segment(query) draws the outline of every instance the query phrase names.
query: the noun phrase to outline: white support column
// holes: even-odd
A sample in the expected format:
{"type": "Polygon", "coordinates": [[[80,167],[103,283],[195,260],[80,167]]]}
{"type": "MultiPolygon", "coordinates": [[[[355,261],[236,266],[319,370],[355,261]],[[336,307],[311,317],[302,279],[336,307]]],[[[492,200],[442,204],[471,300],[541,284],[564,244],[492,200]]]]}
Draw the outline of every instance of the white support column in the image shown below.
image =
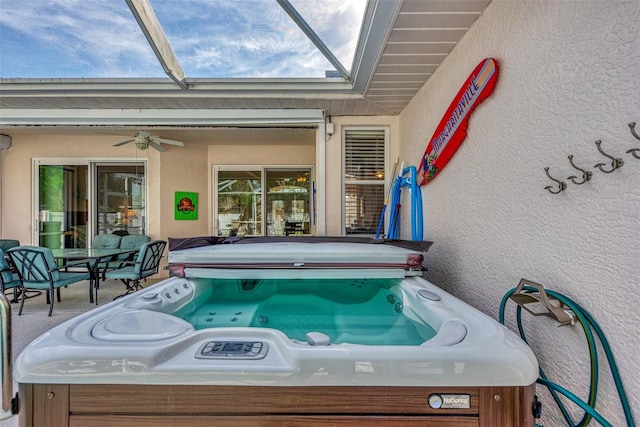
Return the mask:
{"type": "MultiPolygon", "coordinates": [[[[3,198],[2,195],[2,183],[3,185],[2,174],[3,169],[2,165],[3,157],[3,152],[11,147],[12,141],[11,135],[0,134],[0,214],[2,211],[2,202],[3,198]]],[[[2,225],[3,221],[0,215],[0,236],[2,236],[2,232],[3,230],[2,225]]]]}
{"type": "Polygon", "coordinates": [[[326,235],[326,150],[326,127],[324,121],[318,123],[318,128],[316,134],[316,167],[315,188],[316,192],[315,197],[316,225],[316,235],[321,236],[326,235]]]}
{"type": "Polygon", "coordinates": [[[3,189],[2,191],[3,183],[3,156],[4,158],[2,151],[0,151],[0,236],[2,236],[3,228],[3,220],[2,215],[3,209],[3,189]]]}

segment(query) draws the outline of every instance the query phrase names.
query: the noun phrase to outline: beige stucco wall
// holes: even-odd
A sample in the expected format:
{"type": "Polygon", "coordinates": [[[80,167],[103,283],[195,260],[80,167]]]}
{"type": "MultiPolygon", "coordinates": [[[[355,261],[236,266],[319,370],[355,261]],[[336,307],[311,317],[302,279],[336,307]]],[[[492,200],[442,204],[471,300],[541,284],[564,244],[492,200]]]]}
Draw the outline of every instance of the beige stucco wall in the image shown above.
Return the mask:
{"type": "MultiPolygon", "coordinates": [[[[112,145],[123,140],[123,135],[93,132],[85,135],[78,128],[64,135],[64,130],[30,132],[26,131],[9,132],[12,136],[12,147],[2,151],[2,238],[16,239],[25,244],[32,244],[33,226],[37,209],[33,207],[32,158],[69,160],[75,158],[103,161],[147,159],[148,198],[148,234],[157,239],[213,234],[212,199],[212,173],[214,167],[226,165],[253,165],[272,166],[283,165],[312,166],[318,174],[316,129],[251,129],[221,128],[204,132],[199,130],[186,130],[181,134],[179,130],[164,131],[161,136],[185,141],[185,148],[167,146],[167,150],[161,153],[152,149],[138,151],[133,143],[118,147],[112,145]],[[176,191],[197,192],[199,205],[198,219],[194,221],[174,220],[174,195],[176,191]]],[[[389,158],[397,159],[399,143],[398,117],[387,116],[383,117],[342,117],[333,119],[334,132],[325,142],[325,186],[317,185],[319,198],[324,190],[326,212],[325,235],[341,235],[343,231],[342,220],[342,198],[343,154],[342,135],[344,126],[384,127],[389,130],[389,158]]]]}
{"type": "MultiPolygon", "coordinates": [[[[205,174],[208,185],[208,194],[213,195],[212,182],[213,168],[217,166],[252,165],[268,166],[289,165],[314,167],[315,163],[316,129],[258,130],[248,130],[228,129],[217,132],[207,141],[209,166],[205,174]]],[[[213,201],[208,197],[207,211],[209,214],[207,234],[213,234],[213,201]]]]}
{"type": "MultiPolygon", "coordinates": [[[[72,159],[79,158],[87,159],[116,160],[123,157],[128,160],[145,159],[150,152],[144,151],[137,151],[123,147],[112,147],[114,143],[123,139],[119,136],[109,135],[92,135],[88,136],[76,135],[23,135],[19,133],[12,135],[12,147],[2,152],[2,238],[17,239],[23,244],[35,244],[32,240],[33,228],[36,218],[34,213],[32,179],[32,158],[72,159]]],[[[159,236],[160,229],[149,226],[149,233],[154,237],[159,236]]],[[[148,162],[151,170],[155,168],[155,162],[152,157],[148,162]]]]}
{"type": "MultiPolygon", "coordinates": [[[[471,115],[467,138],[445,169],[423,189],[425,239],[435,241],[427,256],[427,278],[496,319],[502,296],[524,277],[570,297],[592,314],[608,336],[637,421],[640,417],[640,374],[638,288],[640,277],[640,162],[625,151],[640,147],[640,142],[632,137],[627,124],[640,121],[640,3],[636,1],[493,1],[475,24],[400,116],[401,159],[416,166],[442,115],[469,74],[484,57],[494,57],[500,62],[500,73],[494,93],[471,115]],[[594,165],[603,161],[608,169],[611,162],[598,152],[594,143],[599,138],[608,153],[624,159],[624,166],[611,174],[601,173],[594,165]],[[572,183],[567,177],[581,174],[567,161],[570,154],[581,167],[594,172],[592,180],[580,186],[572,183]],[[546,177],[544,167],[549,167],[552,175],[566,182],[569,188],[556,196],[544,189],[558,186],[546,177]]],[[[528,339],[548,377],[586,400],[590,371],[586,341],[580,326],[559,328],[552,319],[523,315],[528,339]]],[[[626,425],[607,364],[601,368],[597,409],[615,426],[626,425]]],[[[543,403],[543,426],[566,425],[545,388],[540,386],[536,390],[543,403]]],[[[515,331],[515,304],[508,305],[507,320],[515,331]]],[[[575,421],[583,415],[575,405],[568,405],[575,421]]],[[[402,237],[411,236],[405,214],[402,237]]]]}
{"type": "MultiPolygon", "coordinates": [[[[12,148],[1,151],[2,161],[2,238],[16,239],[25,244],[34,244],[32,236],[36,210],[33,205],[32,170],[32,158],[71,160],[75,158],[94,161],[133,160],[147,160],[148,195],[147,199],[148,217],[148,234],[155,238],[184,237],[210,234],[212,230],[212,167],[222,165],[294,165],[315,166],[316,129],[218,129],[200,133],[196,132],[189,135],[184,148],[169,146],[164,153],[151,149],[142,151],[136,149],[134,143],[115,148],[113,144],[122,140],[122,135],[103,134],[79,135],[77,129],[65,135],[58,129],[53,134],[16,132],[12,135],[12,148]],[[194,221],[174,220],[174,195],[175,191],[197,192],[199,197],[198,219],[194,221]]],[[[171,138],[180,139],[179,134],[174,131],[171,138]]]]}
{"type": "Polygon", "coordinates": [[[202,144],[196,144],[190,143],[181,148],[173,148],[161,154],[156,151],[153,155],[163,157],[159,164],[160,173],[155,177],[150,169],[149,184],[149,192],[153,191],[156,194],[149,194],[150,207],[152,201],[160,201],[159,211],[148,211],[149,218],[157,221],[161,231],[161,235],[167,237],[185,237],[207,235],[210,220],[208,212],[208,165],[207,146],[202,144]],[[198,193],[198,215],[197,220],[175,220],[174,215],[174,208],[175,199],[174,195],[176,191],[182,191],[198,193]]]}
{"type": "Polygon", "coordinates": [[[163,154],[153,149],[138,151],[133,144],[117,147],[112,145],[122,140],[122,136],[116,135],[39,134],[35,135],[15,133],[12,137],[12,148],[2,151],[2,238],[18,239],[25,244],[32,244],[32,229],[34,217],[32,180],[32,158],[72,159],[76,158],[109,161],[121,159],[132,160],[147,159],[148,189],[148,232],[154,238],[181,237],[208,234],[211,230],[211,172],[214,165],[315,165],[315,129],[246,130],[234,129],[221,129],[197,136],[180,148],[169,146],[163,154]],[[174,191],[198,192],[200,206],[198,219],[194,221],[178,221],[173,218],[174,191]]]}
{"type": "MultiPolygon", "coordinates": [[[[77,129],[71,134],[61,134],[60,129],[51,134],[27,134],[16,132],[12,135],[12,148],[1,151],[2,161],[2,238],[17,239],[23,244],[38,244],[32,240],[36,210],[33,206],[32,169],[33,158],[70,160],[76,158],[102,161],[147,159],[148,195],[147,199],[148,219],[148,234],[153,238],[165,240],[170,237],[184,237],[212,234],[212,196],[212,167],[220,165],[298,165],[313,166],[315,162],[316,129],[219,129],[189,136],[189,141],[181,148],[168,146],[166,151],[161,153],[152,149],[142,151],[136,149],[134,143],[115,148],[113,144],[123,140],[123,135],[78,135],[77,129]],[[199,197],[198,219],[194,221],[174,220],[174,195],[176,191],[197,192],[199,197]]],[[[172,133],[172,138],[179,139],[179,134],[172,133]]],[[[160,276],[165,276],[167,272],[161,271],[160,276]]]]}

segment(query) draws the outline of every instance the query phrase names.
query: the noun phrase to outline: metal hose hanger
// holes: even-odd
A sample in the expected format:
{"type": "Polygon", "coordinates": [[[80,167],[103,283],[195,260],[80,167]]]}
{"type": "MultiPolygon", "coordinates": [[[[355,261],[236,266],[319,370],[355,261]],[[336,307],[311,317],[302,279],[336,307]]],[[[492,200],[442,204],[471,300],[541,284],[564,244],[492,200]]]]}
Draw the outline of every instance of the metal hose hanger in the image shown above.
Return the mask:
{"type": "Polygon", "coordinates": [[[635,427],[632,411],[613,353],[605,334],[593,317],[582,307],[578,303],[559,293],[546,289],[541,285],[526,279],[522,279],[517,287],[510,290],[503,296],[499,310],[499,322],[504,324],[506,302],[511,300],[518,304],[516,312],[518,329],[521,338],[527,343],[521,316],[522,307],[531,312],[523,306],[531,301],[527,298],[522,298],[517,296],[531,294],[547,309],[552,308],[549,313],[540,312],[533,315],[546,315],[557,320],[562,324],[564,316],[557,317],[562,311],[572,320],[566,324],[579,324],[584,331],[588,346],[591,362],[590,390],[587,402],[559,385],[549,381],[541,367],[539,371],[540,375],[536,382],[547,387],[568,424],[573,427],[582,427],[587,425],[592,418],[603,426],[613,427],[595,408],[597,397],[599,375],[598,354],[596,346],[596,338],[600,343],[609,366],[628,427],[635,427]],[[560,399],[558,393],[562,394],[585,411],[583,417],[578,423],[574,423],[565,405],[560,399]],[[550,302],[555,301],[557,305],[550,302]]]}

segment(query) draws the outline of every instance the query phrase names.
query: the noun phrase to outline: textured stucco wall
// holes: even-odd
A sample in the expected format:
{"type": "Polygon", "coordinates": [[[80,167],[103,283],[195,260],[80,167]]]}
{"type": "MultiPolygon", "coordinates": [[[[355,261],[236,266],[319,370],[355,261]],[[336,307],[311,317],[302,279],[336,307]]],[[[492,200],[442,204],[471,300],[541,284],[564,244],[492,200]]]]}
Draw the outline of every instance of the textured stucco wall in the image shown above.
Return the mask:
{"type": "MultiPolygon", "coordinates": [[[[640,162],[625,151],[640,145],[631,135],[627,123],[640,121],[640,5],[639,1],[494,1],[400,116],[401,160],[416,166],[442,115],[471,70],[485,57],[496,57],[501,67],[496,90],[471,116],[467,139],[455,156],[435,180],[423,188],[425,239],[435,241],[427,257],[428,279],[496,318],[501,297],[523,277],[543,284],[577,301],[593,315],[609,338],[637,420],[640,416],[640,294],[640,162]],[[610,174],[601,173],[593,165],[608,160],[599,154],[593,141],[602,139],[604,150],[625,160],[624,167],[610,174]],[[592,180],[581,186],[570,183],[566,177],[580,173],[569,164],[567,156],[573,154],[575,163],[594,172],[592,180]],[[546,165],[555,176],[568,182],[567,191],[552,196],[544,187],[552,184],[543,172],[546,165]]],[[[586,400],[589,375],[588,352],[580,327],[559,327],[550,319],[525,315],[524,320],[530,344],[549,377],[586,400]]],[[[614,426],[626,425],[608,368],[601,364],[598,408],[614,426]]],[[[544,405],[543,426],[565,425],[546,390],[537,386],[544,405]]],[[[410,238],[409,211],[402,216],[402,238],[410,238]]],[[[508,325],[515,330],[513,303],[507,312],[508,325]]],[[[579,420],[579,410],[573,410],[575,422],[579,420]]]]}
{"type": "MultiPolygon", "coordinates": [[[[2,229],[2,238],[19,240],[23,244],[34,244],[32,239],[34,222],[37,218],[37,208],[33,207],[32,158],[51,159],[100,159],[107,161],[116,161],[120,159],[133,160],[137,159],[146,160],[150,174],[155,169],[159,157],[150,156],[151,151],[137,151],[112,146],[122,138],[112,135],[102,135],[80,136],[72,134],[66,135],[25,135],[19,134],[13,136],[12,147],[2,152],[2,209],[1,213],[2,229]]],[[[159,238],[159,226],[150,220],[148,233],[159,238]]]]}
{"type": "Polygon", "coordinates": [[[254,130],[222,129],[210,133],[199,141],[188,141],[183,148],[170,147],[162,154],[152,149],[140,151],[132,144],[115,148],[113,144],[122,140],[122,136],[106,134],[102,135],[56,134],[14,134],[12,148],[2,151],[2,237],[16,239],[25,244],[32,244],[33,221],[37,216],[37,210],[33,208],[32,167],[32,158],[81,159],[108,161],[143,159],[147,160],[148,201],[148,234],[155,238],[202,235],[212,233],[211,188],[212,166],[224,164],[254,164],[275,165],[282,164],[315,165],[315,130],[254,130]],[[198,219],[194,221],[174,221],[174,191],[193,191],[199,194],[199,208],[198,219]]]}

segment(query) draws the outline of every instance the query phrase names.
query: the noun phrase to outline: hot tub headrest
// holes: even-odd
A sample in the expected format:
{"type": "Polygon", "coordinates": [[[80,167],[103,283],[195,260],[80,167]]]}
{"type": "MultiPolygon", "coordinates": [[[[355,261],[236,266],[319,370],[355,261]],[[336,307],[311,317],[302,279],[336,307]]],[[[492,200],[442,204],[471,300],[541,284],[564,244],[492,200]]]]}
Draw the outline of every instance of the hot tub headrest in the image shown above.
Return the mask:
{"type": "Polygon", "coordinates": [[[421,346],[450,346],[458,344],[463,341],[467,333],[467,326],[459,320],[453,319],[445,322],[439,329],[436,335],[428,341],[424,342],[421,346]]]}

